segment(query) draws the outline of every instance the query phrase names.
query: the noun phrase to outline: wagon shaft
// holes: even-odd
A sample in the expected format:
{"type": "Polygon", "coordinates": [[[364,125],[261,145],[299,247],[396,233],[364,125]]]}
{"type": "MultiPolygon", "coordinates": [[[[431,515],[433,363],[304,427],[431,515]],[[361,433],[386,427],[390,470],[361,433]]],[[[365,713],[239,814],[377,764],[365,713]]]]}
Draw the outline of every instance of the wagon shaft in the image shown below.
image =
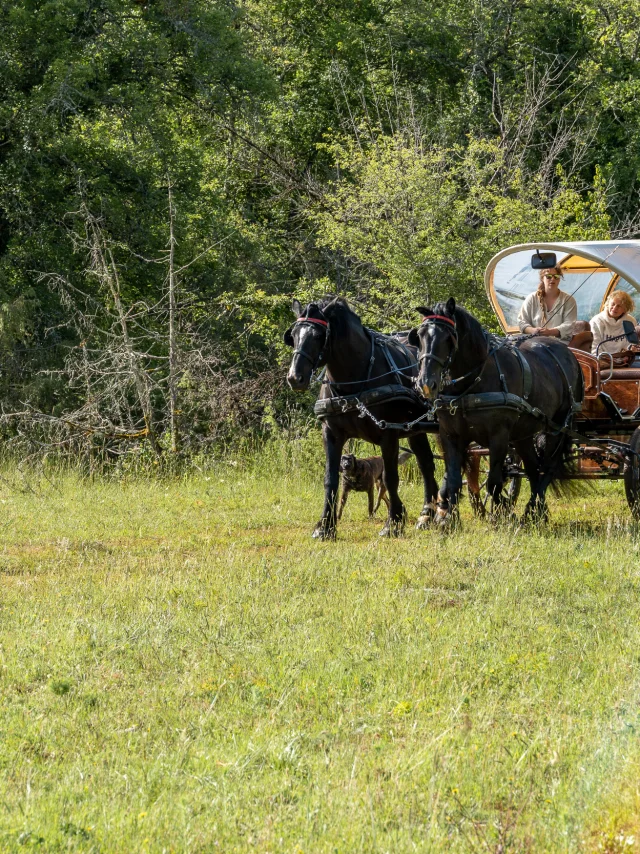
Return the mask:
{"type": "Polygon", "coordinates": [[[583,475],[599,472],[620,476],[622,473],[626,458],[624,453],[621,449],[610,446],[579,446],[575,457],[579,462],[578,472],[583,475]]]}

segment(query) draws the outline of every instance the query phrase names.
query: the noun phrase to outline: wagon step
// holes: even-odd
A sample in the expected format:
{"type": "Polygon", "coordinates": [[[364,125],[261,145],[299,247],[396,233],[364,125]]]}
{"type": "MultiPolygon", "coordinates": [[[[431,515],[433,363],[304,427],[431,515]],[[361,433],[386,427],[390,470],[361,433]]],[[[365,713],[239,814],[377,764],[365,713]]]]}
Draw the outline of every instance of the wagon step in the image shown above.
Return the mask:
{"type": "Polygon", "coordinates": [[[635,420],[637,417],[637,410],[631,414],[620,408],[616,402],[611,396],[601,390],[598,394],[599,399],[601,400],[612,420],[618,422],[635,420]]]}

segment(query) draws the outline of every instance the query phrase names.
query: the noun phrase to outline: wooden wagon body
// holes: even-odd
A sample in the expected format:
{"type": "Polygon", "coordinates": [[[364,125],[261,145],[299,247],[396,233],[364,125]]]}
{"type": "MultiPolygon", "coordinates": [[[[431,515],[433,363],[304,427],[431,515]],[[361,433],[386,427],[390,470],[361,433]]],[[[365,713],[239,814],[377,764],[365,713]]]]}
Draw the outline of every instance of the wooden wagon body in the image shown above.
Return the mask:
{"type": "MultiPolygon", "coordinates": [[[[513,246],[498,253],[488,264],[485,276],[485,287],[496,316],[505,334],[518,334],[517,316],[524,299],[538,287],[538,271],[531,267],[533,253],[554,252],[564,275],[560,288],[575,297],[578,307],[578,319],[588,321],[603,309],[609,295],[618,290],[627,291],[637,303],[637,318],[640,319],[640,240],[563,243],[536,243],[513,246]]],[[[640,519],[640,353],[628,365],[619,366],[608,356],[598,358],[590,353],[573,349],[582,370],[585,383],[585,396],[581,411],[575,417],[572,427],[574,434],[575,478],[624,479],[627,497],[634,516],[640,519]]],[[[513,478],[521,477],[522,473],[511,461],[509,474],[513,478]]]]}

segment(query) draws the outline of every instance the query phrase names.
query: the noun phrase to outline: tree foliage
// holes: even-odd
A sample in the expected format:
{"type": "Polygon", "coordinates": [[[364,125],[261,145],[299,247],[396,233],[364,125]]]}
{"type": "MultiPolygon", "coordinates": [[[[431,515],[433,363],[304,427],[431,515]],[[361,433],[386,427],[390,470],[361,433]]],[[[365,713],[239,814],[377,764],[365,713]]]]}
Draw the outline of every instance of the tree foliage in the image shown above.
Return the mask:
{"type": "Polygon", "coordinates": [[[97,274],[86,225],[94,222],[117,279],[138,368],[148,378],[149,412],[161,441],[171,419],[167,401],[169,249],[176,282],[183,429],[189,438],[218,438],[245,426],[267,429],[285,419],[289,404],[278,367],[285,356],[280,343],[291,297],[338,291],[352,298],[368,321],[386,327],[406,323],[412,302],[454,293],[491,323],[482,285],[487,258],[504,245],[525,240],[636,235],[640,165],[640,17],[632,0],[490,0],[317,0],[0,0],[0,347],[4,364],[0,385],[3,409],[47,416],[83,412],[85,428],[99,422],[129,433],[145,420],[133,372],[108,403],[78,372],[83,359],[100,364],[109,348],[122,353],[112,289],[97,274]]]}

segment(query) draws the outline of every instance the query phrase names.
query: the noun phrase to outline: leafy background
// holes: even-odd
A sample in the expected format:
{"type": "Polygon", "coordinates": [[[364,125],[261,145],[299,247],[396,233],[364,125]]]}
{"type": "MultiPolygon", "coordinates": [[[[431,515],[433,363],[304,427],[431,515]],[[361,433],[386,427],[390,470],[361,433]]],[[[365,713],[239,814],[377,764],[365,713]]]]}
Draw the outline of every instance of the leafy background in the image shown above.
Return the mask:
{"type": "Polygon", "coordinates": [[[244,3],[203,0],[2,0],[0,59],[0,397],[7,436],[34,435],[51,442],[50,427],[66,419],[64,442],[114,455],[113,431],[132,436],[147,419],[162,449],[173,405],[184,452],[305,424],[308,400],[294,400],[284,387],[282,332],[290,321],[290,301],[333,292],[348,295],[365,321],[384,330],[412,323],[412,306],[453,293],[488,324],[493,323],[481,280],[487,260],[501,247],[526,240],[634,237],[638,232],[640,17],[636,2],[581,0],[435,0],[248,0],[244,3]],[[169,370],[169,249],[173,248],[175,360],[169,370]],[[109,277],[115,277],[123,314],[118,314],[109,277]],[[143,379],[147,404],[135,389],[136,370],[143,379]],[[177,382],[178,408],[170,403],[169,382],[177,382]],[[128,324],[130,348],[122,340],[122,317],[128,324]],[[110,272],[96,261],[98,242],[110,272]]]}

